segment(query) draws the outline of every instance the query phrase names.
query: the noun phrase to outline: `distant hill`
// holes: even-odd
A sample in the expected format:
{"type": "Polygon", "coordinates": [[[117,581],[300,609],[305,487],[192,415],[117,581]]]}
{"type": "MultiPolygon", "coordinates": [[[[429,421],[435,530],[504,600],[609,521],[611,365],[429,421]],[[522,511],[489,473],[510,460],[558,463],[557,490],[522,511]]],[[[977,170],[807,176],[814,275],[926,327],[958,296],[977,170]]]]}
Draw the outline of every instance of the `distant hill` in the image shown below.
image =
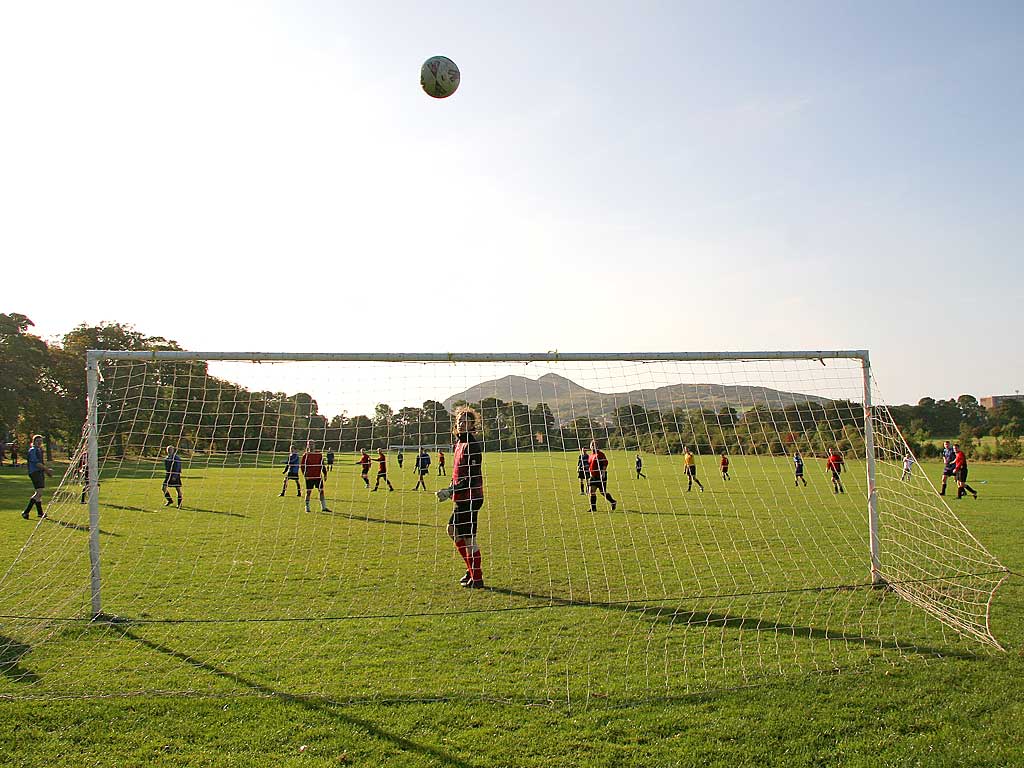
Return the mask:
{"type": "Polygon", "coordinates": [[[478,402],[491,396],[506,402],[515,401],[531,406],[545,401],[560,424],[582,416],[597,419],[609,418],[614,410],[625,405],[637,404],[649,410],[694,409],[702,408],[717,410],[728,405],[739,410],[758,405],[780,408],[805,402],[827,403],[827,398],[761,387],[708,384],[682,384],[610,394],[603,394],[585,388],[568,379],[553,373],[548,373],[535,380],[513,375],[481,383],[446,399],[443,404],[450,410],[456,401],[478,402]]]}

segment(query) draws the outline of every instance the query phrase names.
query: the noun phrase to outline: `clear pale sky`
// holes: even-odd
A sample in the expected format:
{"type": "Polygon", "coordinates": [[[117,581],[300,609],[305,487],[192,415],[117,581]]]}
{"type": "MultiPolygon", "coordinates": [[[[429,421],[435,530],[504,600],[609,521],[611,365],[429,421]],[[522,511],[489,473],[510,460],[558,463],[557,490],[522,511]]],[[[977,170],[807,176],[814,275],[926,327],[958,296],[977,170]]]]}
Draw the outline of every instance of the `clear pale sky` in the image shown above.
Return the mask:
{"type": "Polygon", "coordinates": [[[44,337],[58,336],[81,322],[120,321],[194,349],[301,351],[636,351],[869,348],[883,397],[889,402],[1024,390],[1024,212],[1024,4],[1016,2],[536,3],[195,2],[0,2],[0,311],[26,313],[44,337]],[[419,64],[431,54],[447,54],[462,69],[462,87],[448,100],[431,100],[418,88],[419,64]]]}

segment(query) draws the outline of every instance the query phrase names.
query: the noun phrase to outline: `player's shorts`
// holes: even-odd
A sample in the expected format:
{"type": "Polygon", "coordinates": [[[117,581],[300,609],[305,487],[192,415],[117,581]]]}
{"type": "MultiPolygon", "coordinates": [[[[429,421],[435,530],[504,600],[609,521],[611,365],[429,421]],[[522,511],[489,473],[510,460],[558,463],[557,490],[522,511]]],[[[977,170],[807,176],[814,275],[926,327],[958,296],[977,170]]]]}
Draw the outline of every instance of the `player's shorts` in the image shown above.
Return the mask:
{"type": "Polygon", "coordinates": [[[582,470],[578,470],[578,479],[582,480],[586,478],[588,473],[582,470]]]}
{"type": "Polygon", "coordinates": [[[597,476],[591,475],[588,479],[589,488],[593,491],[594,490],[604,493],[606,486],[606,478],[599,475],[597,476]]]}
{"type": "Polygon", "coordinates": [[[424,475],[428,474],[428,469],[424,468],[419,468],[418,473],[422,476],[426,476],[424,475]]]}
{"type": "Polygon", "coordinates": [[[33,484],[33,488],[37,490],[45,488],[45,474],[44,470],[38,470],[29,474],[29,476],[33,484]]]}
{"type": "Polygon", "coordinates": [[[386,478],[387,476],[387,472],[385,471],[378,471],[377,473],[377,477],[380,478],[386,478]]]}
{"type": "Polygon", "coordinates": [[[840,473],[833,470],[831,471],[833,483],[834,482],[841,482],[840,473]]]}
{"type": "Polygon", "coordinates": [[[307,490],[318,489],[323,489],[323,478],[306,478],[306,486],[307,490]]]}
{"type": "Polygon", "coordinates": [[[953,477],[956,473],[955,467],[946,465],[943,469],[943,477],[953,477]]]}
{"type": "Polygon", "coordinates": [[[795,471],[795,476],[798,477],[803,477],[804,473],[804,472],[803,468],[796,468],[795,471]]]}
{"type": "Polygon", "coordinates": [[[369,468],[365,468],[361,470],[361,476],[366,477],[369,473],[369,468]]]}
{"type": "Polygon", "coordinates": [[[478,512],[484,503],[482,498],[455,502],[455,508],[449,520],[449,525],[454,526],[454,537],[467,537],[476,535],[478,524],[478,512]]]}
{"type": "Polygon", "coordinates": [[[961,483],[966,483],[968,475],[968,469],[969,468],[965,467],[956,472],[956,480],[961,483]]]}
{"type": "Polygon", "coordinates": [[[297,472],[291,473],[293,472],[289,472],[287,475],[286,480],[299,480],[299,473],[297,472]]]}
{"type": "Polygon", "coordinates": [[[696,466],[685,466],[684,471],[685,475],[695,478],[697,473],[696,470],[696,466]]]}
{"type": "Polygon", "coordinates": [[[163,485],[166,487],[171,487],[180,488],[182,484],[181,478],[179,474],[178,476],[169,476],[165,478],[163,485]]]}

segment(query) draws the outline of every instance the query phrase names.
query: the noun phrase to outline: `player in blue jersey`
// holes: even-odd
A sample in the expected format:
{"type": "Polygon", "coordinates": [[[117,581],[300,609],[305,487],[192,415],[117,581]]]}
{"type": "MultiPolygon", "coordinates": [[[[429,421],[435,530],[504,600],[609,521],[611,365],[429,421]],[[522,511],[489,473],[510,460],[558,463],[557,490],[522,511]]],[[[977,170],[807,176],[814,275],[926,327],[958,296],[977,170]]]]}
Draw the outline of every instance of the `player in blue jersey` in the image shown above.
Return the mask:
{"type": "Polygon", "coordinates": [[[948,478],[956,476],[956,450],[951,446],[950,441],[946,440],[943,444],[941,455],[943,462],[943,470],[939,495],[945,495],[948,478]]]}
{"type": "Polygon", "coordinates": [[[289,481],[294,480],[298,497],[302,495],[299,476],[300,464],[300,457],[294,446],[290,446],[289,451],[290,451],[283,474],[286,474],[281,493],[278,495],[282,497],[285,495],[289,481]]]}
{"type": "Polygon", "coordinates": [[[799,487],[801,481],[806,488],[807,484],[804,475],[804,463],[801,455],[799,451],[795,451],[793,457],[795,472],[795,486],[799,487]]]}
{"type": "Polygon", "coordinates": [[[167,455],[164,460],[165,478],[162,485],[162,489],[165,500],[165,506],[170,506],[173,502],[170,494],[167,488],[175,488],[177,499],[177,508],[181,509],[182,503],[182,464],[174,446],[167,446],[167,455]]]}
{"type": "Polygon", "coordinates": [[[32,507],[36,507],[39,519],[45,517],[41,502],[42,492],[45,486],[45,476],[52,476],[52,471],[45,465],[42,445],[43,439],[41,435],[34,435],[27,455],[28,473],[33,485],[34,492],[21,516],[25,519],[29,519],[29,514],[32,507]]]}
{"type": "Polygon", "coordinates": [[[641,456],[638,452],[635,457],[635,468],[637,479],[643,478],[646,479],[646,475],[643,472],[643,461],[641,456]]]}

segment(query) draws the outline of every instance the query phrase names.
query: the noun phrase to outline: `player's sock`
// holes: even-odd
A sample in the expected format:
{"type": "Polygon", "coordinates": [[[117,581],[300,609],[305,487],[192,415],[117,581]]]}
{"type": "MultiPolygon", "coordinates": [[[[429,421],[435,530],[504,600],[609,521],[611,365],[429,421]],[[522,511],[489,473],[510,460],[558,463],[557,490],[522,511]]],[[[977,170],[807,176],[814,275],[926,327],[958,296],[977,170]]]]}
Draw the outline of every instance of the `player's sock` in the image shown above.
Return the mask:
{"type": "Polygon", "coordinates": [[[472,577],[472,571],[470,555],[468,549],[468,547],[462,539],[458,538],[454,540],[455,546],[466,565],[471,577],[472,577]]]}
{"type": "Polygon", "coordinates": [[[35,500],[35,504],[39,518],[45,517],[42,505],[40,500],[35,500]]]}
{"type": "Polygon", "coordinates": [[[482,560],[481,553],[477,546],[469,555],[469,561],[472,580],[474,582],[482,582],[483,580],[481,561],[482,560]]]}
{"type": "Polygon", "coordinates": [[[35,503],[35,499],[30,497],[29,501],[25,509],[22,514],[22,518],[29,519],[29,514],[31,510],[35,503]]]}
{"type": "Polygon", "coordinates": [[[590,512],[597,512],[596,503],[596,494],[591,494],[590,499],[590,512]]]}

